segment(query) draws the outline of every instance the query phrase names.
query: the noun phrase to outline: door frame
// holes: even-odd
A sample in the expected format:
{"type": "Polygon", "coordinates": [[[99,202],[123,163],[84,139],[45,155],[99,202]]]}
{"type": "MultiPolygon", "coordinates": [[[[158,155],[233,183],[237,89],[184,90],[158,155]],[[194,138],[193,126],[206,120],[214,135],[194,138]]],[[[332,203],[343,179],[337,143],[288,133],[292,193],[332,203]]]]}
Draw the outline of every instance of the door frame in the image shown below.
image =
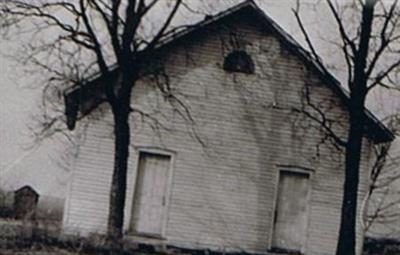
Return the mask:
{"type": "Polygon", "coordinates": [[[307,215],[306,224],[307,227],[306,232],[306,239],[304,244],[300,251],[301,253],[306,254],[309,228],[310,218],[310,212],[312,192],[312,184],[315,172],[314,169],[293,165],[275,165],[275,172],[276,174],[274,186],[274,192],[272,206],[272,210],[271,214],[269,235],[268,242],[268,250],[275,248],[272,244],[273,242],[273,237],[275,229],[275,219],[276,215],[278,194],[280,177],[282,172],[291,172],[303,174],[308,174],[309,178],[309,184],[308,191],[306,199],[307,203],[307,207],[306,211],[307,215]]]}
{"type": "Polygon", "coordinates": [[[171,198],[173,177],[173,172],[175,164],[176,152],[171,150],[163,149],[156,147],[151,147],[141,146],[139,147],[135,147],[135,170],[132,177],[133,179],[132,185],[133,184],[132,196],[130,197],[131,203],[129,212],[128,227],[128,232],[130,235],[154,238],[159,239],[165,239],[166,235],[168,219],[169,207],[171,198]],[[166,186],[164,191],[165,195],[165,204],[163,213],[161,221],[161,235],[148,234],[135,232],[131,225],[132,220],[134,207],[135,203],[135,197],[138,174],[140,161],[140,157],[141,153],[145,153],[158,155],[170,157],[170,161],[166,180],[166,186]]]}

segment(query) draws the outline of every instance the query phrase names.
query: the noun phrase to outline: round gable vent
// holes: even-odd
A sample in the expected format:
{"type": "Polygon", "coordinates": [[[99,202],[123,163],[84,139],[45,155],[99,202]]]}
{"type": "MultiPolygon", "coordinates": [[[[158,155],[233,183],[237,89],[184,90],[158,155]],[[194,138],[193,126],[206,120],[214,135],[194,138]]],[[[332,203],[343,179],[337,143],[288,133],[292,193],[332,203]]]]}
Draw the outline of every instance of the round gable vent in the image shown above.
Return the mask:
{"type": "Polygon", "coordinates": [[[230,53],[225,57],[224,66],[224,70],[231,72],[239,72],[249,74],[253,74],[254,72],[254,64],[252,59],[248,53],[242,50],[235,50],[230,53]]]}

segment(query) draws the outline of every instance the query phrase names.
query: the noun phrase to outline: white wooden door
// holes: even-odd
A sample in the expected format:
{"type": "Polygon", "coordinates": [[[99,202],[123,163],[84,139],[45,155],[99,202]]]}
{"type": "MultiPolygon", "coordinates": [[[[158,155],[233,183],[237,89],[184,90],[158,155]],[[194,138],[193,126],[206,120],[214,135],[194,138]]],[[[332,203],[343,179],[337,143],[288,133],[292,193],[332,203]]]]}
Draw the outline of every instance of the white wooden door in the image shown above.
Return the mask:
{"type": "Polygon", "coordinates": [[[133,207],[133,214],[131,224],[133,231],[138,234],[154,236],[162,236],[164,218],[166,202],[166,192],[169,168],[170,166],[170,157],[162,155],[147,153],[140,153],[139,163],[133,207]]]}
{"type": "Polygon", "coordinates": [[[276,203],[275,220],[272,247],[288,250],[302,251],[304,247],[307,234],[308,208],[309,174],[286,171],[281,171],[280,173],[278,193],[276,203]]]}

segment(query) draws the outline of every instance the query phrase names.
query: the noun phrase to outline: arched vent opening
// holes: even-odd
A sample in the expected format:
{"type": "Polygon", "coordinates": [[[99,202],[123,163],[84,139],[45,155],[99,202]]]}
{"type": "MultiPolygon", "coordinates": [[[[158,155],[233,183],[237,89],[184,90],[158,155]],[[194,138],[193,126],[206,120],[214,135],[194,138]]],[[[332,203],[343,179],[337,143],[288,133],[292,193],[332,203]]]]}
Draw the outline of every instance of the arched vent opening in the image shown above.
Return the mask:
{"type": "Polygon", "coordinates": [[[249,74],[253,74],[255,69],[253,60],[252,59],[248,53],[242,50],[235,50],[230,53],[225,57],[224,66],[224,70],[225,70],[229,72],[239,72],[249,74]]]}

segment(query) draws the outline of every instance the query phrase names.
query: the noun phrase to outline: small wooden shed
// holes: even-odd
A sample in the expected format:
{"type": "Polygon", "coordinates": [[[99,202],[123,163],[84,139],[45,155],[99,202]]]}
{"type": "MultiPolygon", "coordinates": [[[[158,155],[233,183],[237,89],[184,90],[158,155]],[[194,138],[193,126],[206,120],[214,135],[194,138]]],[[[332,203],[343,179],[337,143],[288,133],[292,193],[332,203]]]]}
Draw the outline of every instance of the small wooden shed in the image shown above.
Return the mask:
{"type": "Polygon", "coordinates": [[[14,215],[15,219],[22,219],[26,220],[27,219],[32,220],[35,218],[35,214],[39,198],[39,194],[31,187],[27,185],[17,189],[14,193],[14,215]]]}

